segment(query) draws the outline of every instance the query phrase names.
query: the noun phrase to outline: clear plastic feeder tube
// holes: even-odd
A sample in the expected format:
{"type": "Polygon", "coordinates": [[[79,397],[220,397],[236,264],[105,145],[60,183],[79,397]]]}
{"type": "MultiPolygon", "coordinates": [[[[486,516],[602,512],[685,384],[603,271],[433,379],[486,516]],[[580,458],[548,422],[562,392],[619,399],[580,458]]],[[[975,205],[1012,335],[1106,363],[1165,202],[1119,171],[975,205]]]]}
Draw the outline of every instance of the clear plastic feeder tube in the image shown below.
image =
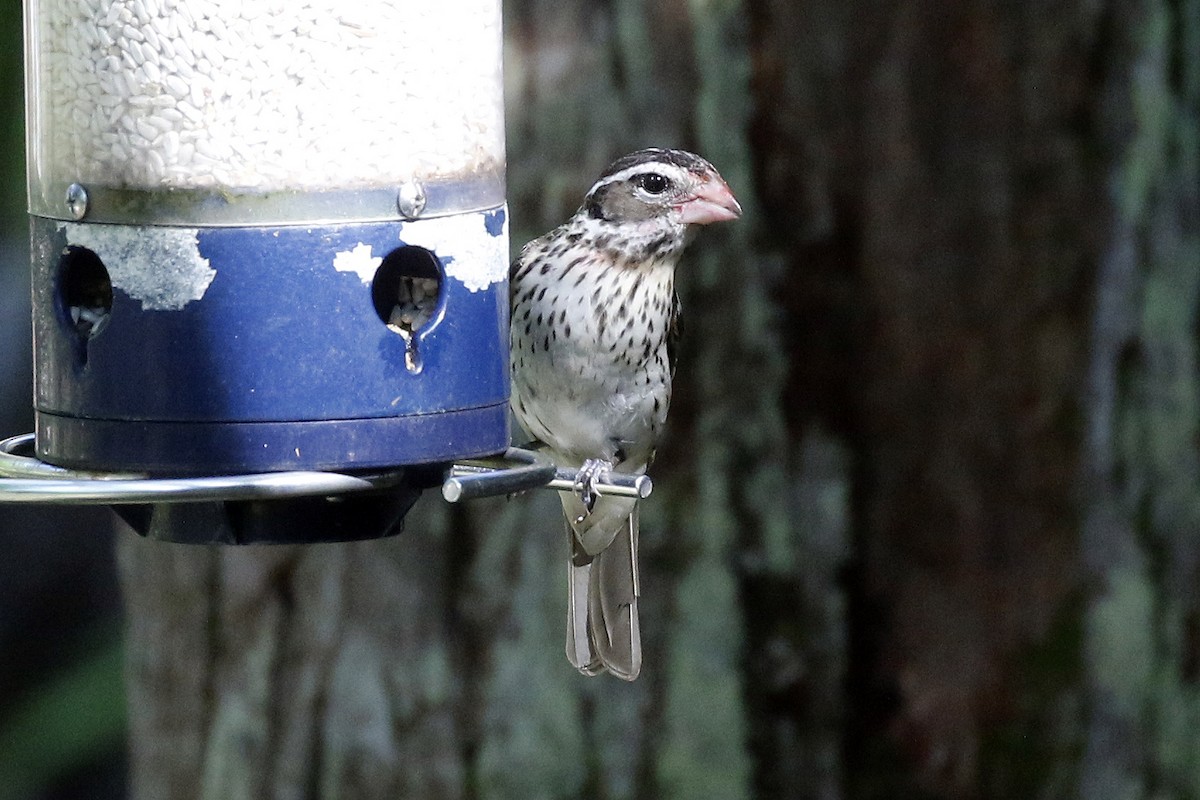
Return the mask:
{"type": "Polygon", "coordinates": [[[499,0],[56,0],[26,0],[29,201],[32,214],[54,218],[141,224],[219,225],[412,218],[477,210],[502,204],[504,154],[499,0]]]}

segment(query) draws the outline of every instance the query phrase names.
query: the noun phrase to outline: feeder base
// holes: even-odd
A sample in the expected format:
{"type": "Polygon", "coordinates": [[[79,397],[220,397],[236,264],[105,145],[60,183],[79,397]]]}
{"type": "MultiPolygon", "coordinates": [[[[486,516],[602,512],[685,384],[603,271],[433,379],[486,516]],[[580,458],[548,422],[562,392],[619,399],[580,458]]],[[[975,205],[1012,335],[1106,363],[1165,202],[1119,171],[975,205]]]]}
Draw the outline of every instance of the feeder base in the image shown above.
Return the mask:
{"type": "Polygon", "coordinates": [[[424,487],[438,484],[441,472],[435,471],[427,475],[419,475],[389,490],[328,497],[303,497],[267,500],[113,506],[113,510],[140,535],[152,540],[186,544],[307,544],[325,542],[341,542],[390,536],[402,532],[404,517],[419,498],[424,487]]]}
{"type": "Polygon", "coordinates": [[[274,471],[380,469],[394,466],[397,442],[404,442],[403,452],[410,464],[433,464],[502,452],[509,444],[507,403],[478,408],[412,416],[322,421],[221,423],[112,420],[67,417],[40,411],[36,415],[36,456],[44,462],[73,469],[130,471],[172,476],[253,473],[274,471]]]}

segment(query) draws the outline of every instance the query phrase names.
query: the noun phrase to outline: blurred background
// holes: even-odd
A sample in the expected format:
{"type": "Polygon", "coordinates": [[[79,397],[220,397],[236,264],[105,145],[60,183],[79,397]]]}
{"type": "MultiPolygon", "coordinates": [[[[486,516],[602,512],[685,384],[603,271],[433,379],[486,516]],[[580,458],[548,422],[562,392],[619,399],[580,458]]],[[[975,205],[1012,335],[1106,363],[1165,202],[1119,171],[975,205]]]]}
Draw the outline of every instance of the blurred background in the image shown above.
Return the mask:
{"type": "MultiPolygon", "coordinates": [[[[125,718],[122,661],[121,610],[115,568],[113,531],[107,510],[0,505],[0,634],[0,798],[117,798],[125,796],[125,718]]],[[[0,428],[3,438],[33,430],[28,231],[25,195],[22,12],[20,0],[0,1],[0,186],[0,428]]]]}
{"type": "MultiPolygon", "coordinates": [[[[0,508],[0,798],[150,797],[695,798],[1200,798],[1200,411],[1197,302],[1200,294],[1200,3],[1196,0],[917,3],[910,0],[505,0],[509,197],[514,248],[564,220],[608,161],[640,145],[686,146],[714,161],[748,211],[740,223],[703,233],[679,275],[686,325],[672,418],[642,522],[645,672],[635,684],[576,676],[562,658],[562,555],[553,496],[448,507],[427,496],[396,540],[303,548],[185,549],[140,541],[97,513],[0,508]]],[[[3,263],[0,417],[6,435],[31,429],[20,95],[19,4],[2,0],[0,199],[3,263]]]]}

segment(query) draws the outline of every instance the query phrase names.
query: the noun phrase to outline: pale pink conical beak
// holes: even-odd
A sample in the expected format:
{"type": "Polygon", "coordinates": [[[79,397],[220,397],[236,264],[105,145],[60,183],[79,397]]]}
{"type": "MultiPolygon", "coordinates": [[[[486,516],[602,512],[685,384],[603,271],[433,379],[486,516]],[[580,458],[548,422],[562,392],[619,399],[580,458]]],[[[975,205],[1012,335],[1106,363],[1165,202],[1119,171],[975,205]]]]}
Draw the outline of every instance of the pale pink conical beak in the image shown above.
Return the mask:
{"type": "Polygon", "coordinates": [[[714,176],[702,184],[689,199],[685,200],[679,207],[681,221],[687,224],[705,224],[733,220],[741,216],[742,210],[725,181],[718,176],[714,176]]]}

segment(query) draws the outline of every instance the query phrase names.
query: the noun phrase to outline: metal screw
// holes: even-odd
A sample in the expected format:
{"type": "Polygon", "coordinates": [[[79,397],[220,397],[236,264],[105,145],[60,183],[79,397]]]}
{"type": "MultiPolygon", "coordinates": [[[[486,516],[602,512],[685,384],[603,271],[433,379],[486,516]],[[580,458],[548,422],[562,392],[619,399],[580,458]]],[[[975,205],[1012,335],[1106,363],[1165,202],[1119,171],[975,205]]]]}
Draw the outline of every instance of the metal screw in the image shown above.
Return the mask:
{"type": "Polygon", "coordinates": [[[68,188],[66,194],[66,201],[67,207],[72,216],[76,220],[81,220],[86,216],[88,209],[88,195],[86,190],[81,184],[73,183],[68,188]]]}
{"type": "Polygon", "coordinates": [[[427,201],[427,196],[423,185],[418,181],[414,179],[404,183],[399,187],[397,195],[397,203],[399,211],[406,219],[413,220],[419,218],[425,208],[427,201]]]}

